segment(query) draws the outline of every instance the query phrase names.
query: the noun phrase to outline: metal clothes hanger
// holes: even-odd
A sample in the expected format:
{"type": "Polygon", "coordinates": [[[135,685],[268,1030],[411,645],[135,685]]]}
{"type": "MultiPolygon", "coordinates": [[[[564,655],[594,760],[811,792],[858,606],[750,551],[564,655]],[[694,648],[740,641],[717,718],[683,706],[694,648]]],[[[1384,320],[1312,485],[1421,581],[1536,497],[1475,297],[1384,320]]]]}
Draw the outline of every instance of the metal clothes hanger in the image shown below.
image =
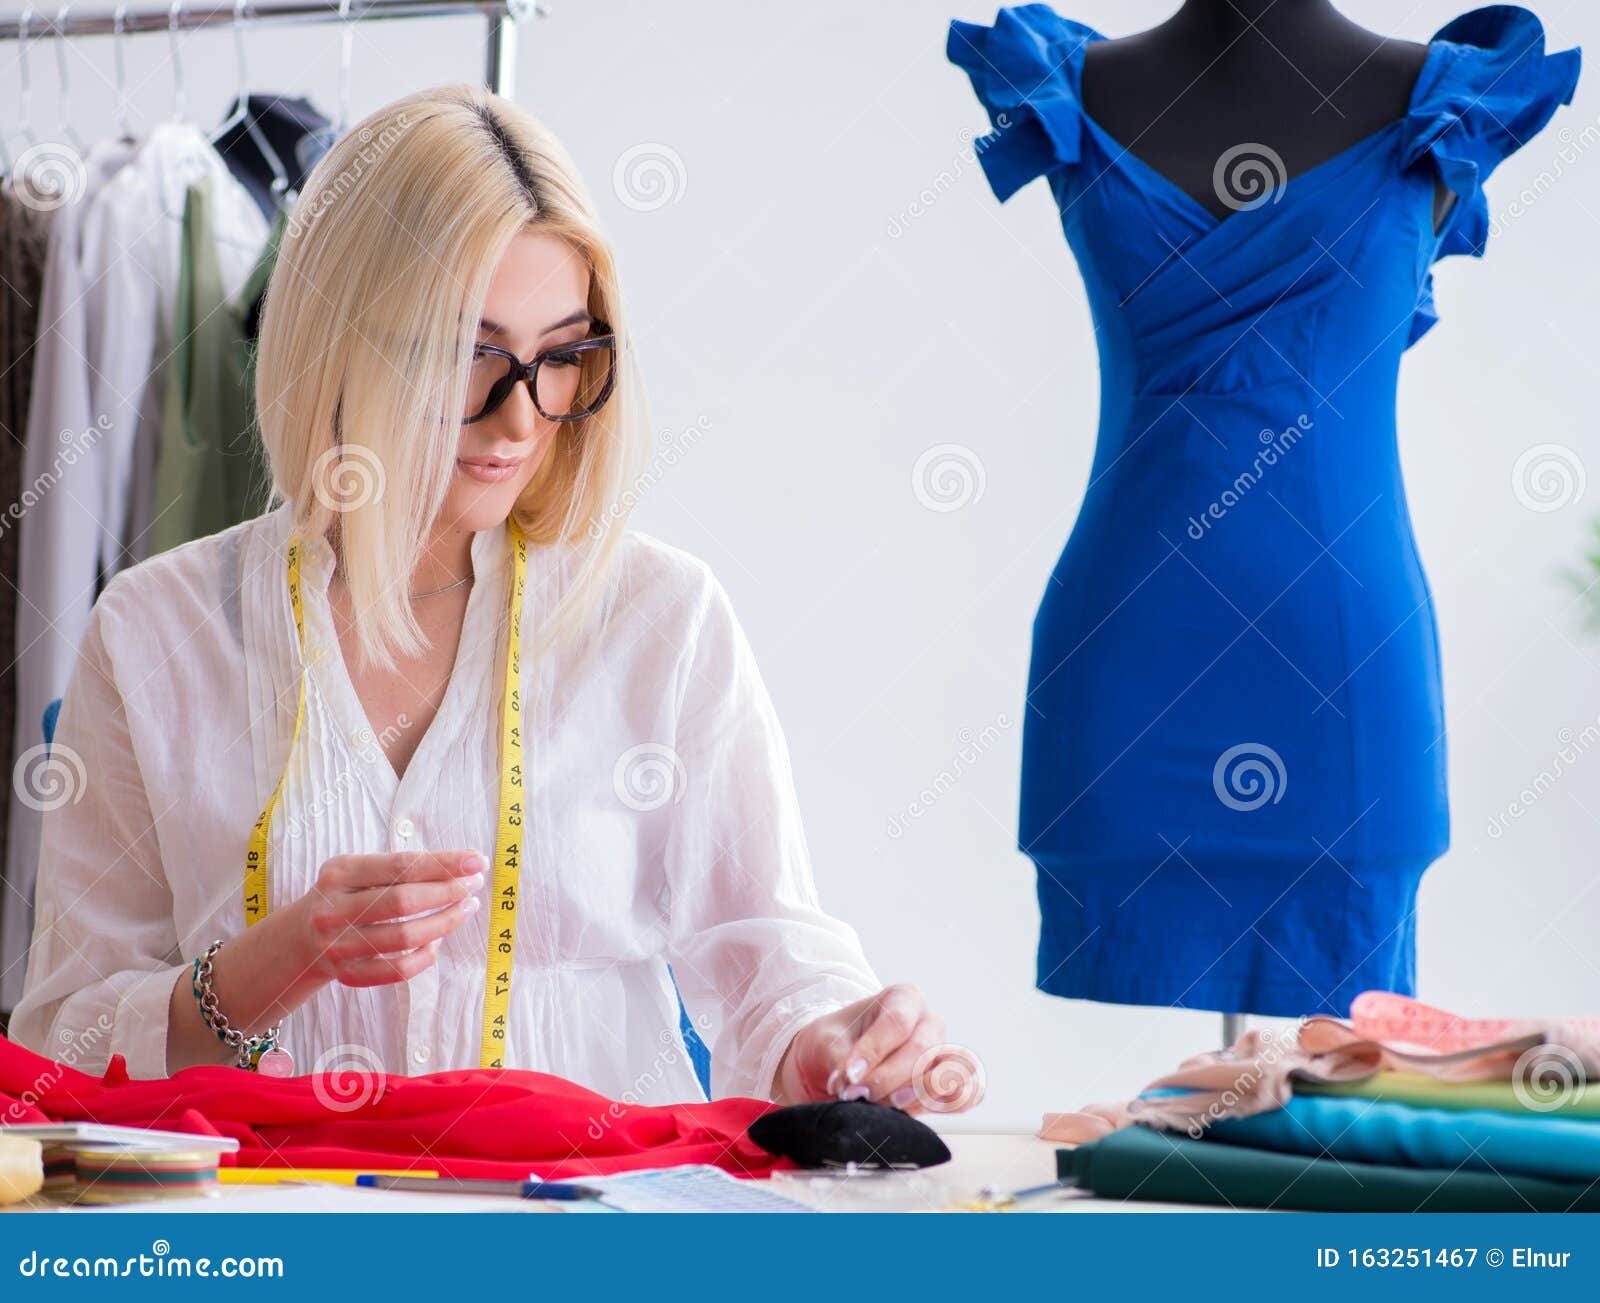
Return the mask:
{"type": "Polygon", "coordinates": [[[138,138],[133,128],[127,85],[125,53],[127,3],[119,3],[116,7],[113,20],[113,53],[115,73],[116,113],[120,142],[129,145],[136,143],[138,138]]]}
{"type": "Polygon", "coordinates": [[[55,44],[57,57],[60,112],[58,131],[82,159],[88,154],[90,148],[69,120],[68,111],[71,100],[66,34],[66,21],[71,5],[63,3],[57,15],[57,35],[55,44]]]}
{"type": "Polygon", "coordinates": [[[339,15],[341,22],[341,55],[339,77],[339,106],[336,127],[336,137],[342,137],[349,129],[349,113],[354,26],[349,17],[351,0],[340,0],[339,15]]]}
{"type": "Polygon", "coordinates": [[[235,110],[209,135],[213,145],[247,117],[246,97],[248,92],[249,80],[244,30],[249,10],[249,0],[234,0],[233,28],[239,81],[235,110]]]}

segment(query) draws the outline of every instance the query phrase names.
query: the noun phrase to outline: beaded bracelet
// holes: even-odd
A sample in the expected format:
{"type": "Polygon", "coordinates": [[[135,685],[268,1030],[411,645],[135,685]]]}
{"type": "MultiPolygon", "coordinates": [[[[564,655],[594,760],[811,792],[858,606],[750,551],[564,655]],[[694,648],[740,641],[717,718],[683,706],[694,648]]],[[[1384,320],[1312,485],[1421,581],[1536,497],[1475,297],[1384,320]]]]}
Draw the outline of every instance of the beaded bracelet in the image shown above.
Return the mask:
{"type": "Polygon", "coordinates": [[[213,959],[225,942],[217,939],[193,962],[192,987],[202,1018],[218,1039],[236,1053],[236,1067],[275,1076],[290,1076],[293,1071],[292,1057],[278,1042],[282,1028],[281,1020],[262,1035],[248,1036],[232,1025],[220,1009],[213,985],[213,959]]]}

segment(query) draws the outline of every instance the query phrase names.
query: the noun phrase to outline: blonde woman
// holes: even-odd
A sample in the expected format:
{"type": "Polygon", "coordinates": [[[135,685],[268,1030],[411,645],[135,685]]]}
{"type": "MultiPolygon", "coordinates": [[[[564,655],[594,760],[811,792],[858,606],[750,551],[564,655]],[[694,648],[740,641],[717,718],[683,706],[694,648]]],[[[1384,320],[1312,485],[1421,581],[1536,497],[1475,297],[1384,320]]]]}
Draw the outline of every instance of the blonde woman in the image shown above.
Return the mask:
{"type": "Polygon", "coordinates": [[[58,723],[55,758],[76,782],[73,801],[46,814],[27,987],[11,1024],[18,1042],[49,1053],[73,1043],[79,1068],[122,1054],[135,1078],[213,1062],[282,1073],[357,1066],[408,1073],[497,1065],[553,1072],[613,1097],[654,1103],[702,1096],[678,1038],[678,990],[712,1052],[712,1092],[797,1101],[846,1094],[921,1108],[943,1058],[941,1024],[911,985],[881,987],[850,928],[818,907],[780,726],[723,590],[700,561],[619,525],[646,424],[612,256],[572,161],[552,135],[510,102],[468,86],[417,92],[370,116],[323,158],[298,201],[265,301],[255,384],[277,506],[257,519],[162,554],[115,577],[96,603],[58,723]]]}

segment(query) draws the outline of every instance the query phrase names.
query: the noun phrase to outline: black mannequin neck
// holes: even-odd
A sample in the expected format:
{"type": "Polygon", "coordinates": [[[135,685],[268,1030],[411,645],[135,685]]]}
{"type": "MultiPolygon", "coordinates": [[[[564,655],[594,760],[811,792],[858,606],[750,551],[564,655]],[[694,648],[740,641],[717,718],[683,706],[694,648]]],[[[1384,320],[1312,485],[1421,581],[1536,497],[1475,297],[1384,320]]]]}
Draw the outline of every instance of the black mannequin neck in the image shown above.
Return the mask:
{"type": "Polygon", "coordinates": [[[1225,46],[1252,36],[1258,42],[1275,46],[1304,40],[1349,24],[1329,0],[1185,0],[1183,6],[1163,25],[1185,39],[1213,47],[1225,46]]]}

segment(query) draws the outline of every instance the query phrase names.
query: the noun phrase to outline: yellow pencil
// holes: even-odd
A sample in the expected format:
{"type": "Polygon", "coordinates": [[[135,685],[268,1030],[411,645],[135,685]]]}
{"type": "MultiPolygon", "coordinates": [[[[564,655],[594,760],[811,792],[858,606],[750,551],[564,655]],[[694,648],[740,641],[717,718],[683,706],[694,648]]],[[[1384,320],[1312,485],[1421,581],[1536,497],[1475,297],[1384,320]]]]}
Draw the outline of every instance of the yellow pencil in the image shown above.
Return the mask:
{"type": "Polygon", "coordinates": [[[224,1167],[218,1172],[220,1184],[249,1185],[266,1185],[288,1183],[328,1183],[354,1185],[358,1176],[366,1173],[430,1178],[437,1177],[437,1171],[409,1169],[368,1169],[364,1168],[344,1169],[332,1168],[280,1169],[224,1167]]]}

